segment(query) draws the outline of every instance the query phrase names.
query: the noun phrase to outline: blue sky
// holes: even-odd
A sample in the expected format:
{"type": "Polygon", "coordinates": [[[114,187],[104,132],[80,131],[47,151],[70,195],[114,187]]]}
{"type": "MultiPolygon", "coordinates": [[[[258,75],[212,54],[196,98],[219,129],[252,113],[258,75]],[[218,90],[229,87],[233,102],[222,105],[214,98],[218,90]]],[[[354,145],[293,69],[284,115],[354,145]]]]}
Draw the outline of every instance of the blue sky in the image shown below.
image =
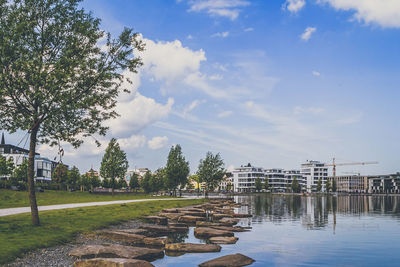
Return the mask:
{"type": "MultiPolygon", "coordinates": [[[[131,94],[121,96],[117,110],[122,116],[113,122],[107,122],[111,129],[107,137],[101,139],[103,146],[97,149],[90,138],[78,151],[67,146],[64,161],[85,171],[92,166],[98,169],[106,143],[112,137],[117,137],[128,156],[130,167],[148,167],[154,170],[165,165],[168,152],[172,145],[181,144],[185,156],[190,162],[192,172],[196,171],[199,160],[209,151],[220,152],[228,168],[248,163],[263,167],[298,168],[303,161],[312,159],[326,162],[336,156],[338,162],[367,161],[379,161],[378,165],[338,168],[339,171],[353,171],[365,174],[400,172],[400,120],[398,115],[400,94],[400,2],[395,0],[271,0],[267,1],[227,0],[183,0],[177,1],[157,0],[86,0],[81,5],[102,20],[102,28],[116,36],[126,26],[140,32],[147,50],[140,54],[145,64],[137,76],[131,76],[135,84],[130,86],[131,94]]],[[[43,156],[54,157],[56,151],[41,145],[40,150],[43,156]]],[[[11,141],[18,141],[18,136],[10,136],[11,141]]]]}

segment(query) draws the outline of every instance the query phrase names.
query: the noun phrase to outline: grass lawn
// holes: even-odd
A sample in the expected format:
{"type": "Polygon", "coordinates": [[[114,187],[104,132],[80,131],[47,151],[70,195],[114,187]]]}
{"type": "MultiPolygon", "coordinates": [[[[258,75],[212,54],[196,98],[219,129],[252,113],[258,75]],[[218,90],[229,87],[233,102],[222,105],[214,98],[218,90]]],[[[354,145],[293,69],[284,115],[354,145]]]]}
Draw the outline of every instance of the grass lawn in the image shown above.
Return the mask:
{"type": "Polygon", "coordinates": [[[41,227],[32,227],[30,214],[23,214],[0,217],[0,265],[11,261],[26,252],[39,248],[48,247],[64,243],[70,241],[78,234],[101,228],[110,225],[151,214],[164,208],[180,207],[202,203],[204,199],[193,199],[189,200],[180,200],[154,201],[135,203],[79,208],[40,212],[41,227]]]}
{"type": "MultiPolygon", "coordinates": [[[[82,192],[78,191],[74,192],[60,191],[49,190],[45,190],[45,192],[36,192],[37,202],[38,206],[45,205],[65,204],[74,203],[94,202],[99,201],[126,200],[137,199],[154,198],[158,198],[153,196],[144,194],[115,194],[114,196],[110,195],[98,194],[92,194],[88,192],[82,192]]],[[[17,191],[2,189],[0,189],[0,209],[4,208],[25,207],[30,206],[28,195],[27,191],[17,191]]],[[[162,198],[168,198],[166,197],[159,197],[162,198]]]]}

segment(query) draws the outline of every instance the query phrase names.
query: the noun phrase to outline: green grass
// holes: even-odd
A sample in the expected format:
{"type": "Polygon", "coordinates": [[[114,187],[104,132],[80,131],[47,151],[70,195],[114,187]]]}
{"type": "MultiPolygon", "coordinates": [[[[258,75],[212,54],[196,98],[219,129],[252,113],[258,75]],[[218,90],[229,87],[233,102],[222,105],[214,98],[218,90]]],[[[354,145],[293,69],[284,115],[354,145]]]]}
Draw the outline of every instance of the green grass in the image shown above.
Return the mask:
{"type": "Polygon", "coordinates": [[[99,228],[148,215],[165,208],[188,206],[204,202],[204,199],[194,199],[190,200],[180,200],[154,201],[114,205],[91,207],[40,212],[41,226],[37,227],[32,226],[30,214],[24,214],[2,217],[0,217],[0,264],[10,262],[24,253],[39,248],[48,247],[64,243],[70,241],[80,233],[86,233],[99,228]]]}
{"type": "MultiPolygon", "coordinates": [[[[126,200],[138,199],[153,198],[168,198],[166,197],[155,197],[151,195],[141,194],[115,194],[114,196],[110,195],[98,194],[91,194],[87,192],[71,192],[63,191],[45,190],[45,192],[36,192],[37,202],[38,206],[45,205],[65,204],[74,203],[94,202],[99,201],[126,200]]],[[[16,191],[10,190],[0,189],[0,209],[4,208],[25,207],[30,205],[28,197],[28,193],[24,191],[16,191]]]]}

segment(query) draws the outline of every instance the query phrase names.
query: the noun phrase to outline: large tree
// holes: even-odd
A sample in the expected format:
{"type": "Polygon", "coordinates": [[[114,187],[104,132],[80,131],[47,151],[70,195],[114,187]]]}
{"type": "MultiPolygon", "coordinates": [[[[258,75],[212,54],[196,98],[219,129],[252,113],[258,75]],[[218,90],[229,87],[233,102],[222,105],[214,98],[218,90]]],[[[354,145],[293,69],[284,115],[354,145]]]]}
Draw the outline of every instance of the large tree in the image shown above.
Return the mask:
{"type": "Polygon", "coordinates": [[[28,174],[28,187],[33,225],[40,225],[34,186],[34,158],[37,142],[57,145],[67,142],[77,147],[83,142],[83,138],[96,134],[105,135],[107,129],[102,122],[108,119],[115,118],[117,114],[114,109],[119,93],[128,88],[122,88],[125,71],[136,72],[141,62],[139,58],[133,56],[133,50],[143,50],[143,44],[131,29],[124,29],[117,39],[112,39],[110,35],[100,29],[100,20],[79,7],[80,0],[0,0],[0,127],[12,133],[18,130],[27,131],[30,135],[28,174]]]}
{"type": "Polygon", "coordinates": [[[129,186],[131,190],[134,189],[135,191],[135,193],[140,186],[139,182],[138,175],[137,173],[133,173],[131,177],[130,176],[129,186]]]}
{"type": "Polygon", "coordinates": [[[109,143],[104,155],[102,159],[100,170],[100,176],[106,179],[110,179],[111,186],[112,190],[112,195],[114,195],[114,190],[116,183],[116,179],[123,179],[125,175],[128,168],[128,163],[125,152],[121,149],[116,139],[112,138],[109,143]]]}
{"type": "Polygon", "coordinates": [[[179,186],[183,187],[186,185],[188,176],[190,171],[189,166],[189,162],[186,161],[184,156],[183,156],[181,147],[179,144],[171,147],[168,157],[167,164],[165,170],[166,183],[166,187],[174,192],[174,196],[176,196],[176,188],[179,186]]]}
{"type": "Polygon", "coordinates": [[[211,152],[207,152],[205,159],[201,159],[199,164],[197,173],[200,178],[205,184],[205,195],[207,195],[209,189],[213,190],[220,182],[225,174],[224,163],[219,153],[214,156],[211,152]]]}

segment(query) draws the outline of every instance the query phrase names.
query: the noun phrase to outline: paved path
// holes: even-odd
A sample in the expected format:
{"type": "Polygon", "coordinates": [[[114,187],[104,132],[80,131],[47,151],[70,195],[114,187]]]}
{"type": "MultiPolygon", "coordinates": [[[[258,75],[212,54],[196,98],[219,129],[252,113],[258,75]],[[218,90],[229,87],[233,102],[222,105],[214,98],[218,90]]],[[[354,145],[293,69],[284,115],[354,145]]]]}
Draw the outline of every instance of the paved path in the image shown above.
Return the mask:
{"type": "MultiPolygon", "coordinates": [[[[82,203],[62,204],[56,205],[40,206],[38,207],[39,211],[53,210],[64,209],[68,209],[82,207],[97,206],[117,204],[120,204],[136,202],[155,201],[177,200],[194,199],[198,197],[185,197],[183,198],[169,198],[147,199],[125,200],[112,201],[94,202],[82,203]]],[[[0,209],[0,217],[5,216],[31,212],[30,207],[20,207],[18,208],[14,208],[0,209]]]]}

